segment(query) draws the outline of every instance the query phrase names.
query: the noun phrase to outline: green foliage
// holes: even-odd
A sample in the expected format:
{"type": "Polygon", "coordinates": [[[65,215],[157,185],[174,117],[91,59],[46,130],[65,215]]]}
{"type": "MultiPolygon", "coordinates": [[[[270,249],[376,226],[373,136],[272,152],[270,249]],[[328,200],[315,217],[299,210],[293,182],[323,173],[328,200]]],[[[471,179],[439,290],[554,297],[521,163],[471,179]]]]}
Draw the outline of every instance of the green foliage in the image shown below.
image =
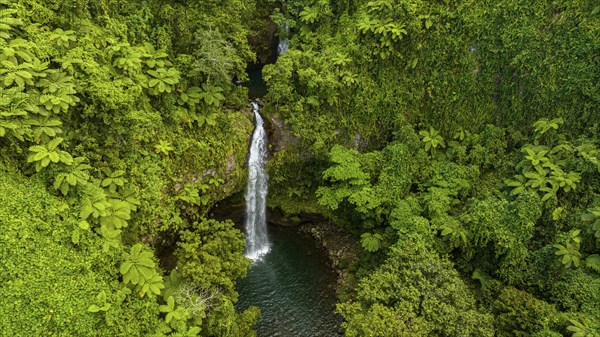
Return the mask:
{"type": "MultiPolygon", "coordinates": [[[[35,266],[28,275],[6,268],[18,282],[5,288],[13,304],[1,303],[0,312],[15,310],[23,313],[1,327],[3,333],[11,335],[86,335],[131,336],[158,334],[167,326],[158,310],[163,279],[156,260],[148,261],[165,237],[170,237],[193,216],[206,213],[209,205],[239,190],[243,181],[241,165],[247,149],[245,136],[251,129],[251,120],[232,108],[241,96],[231,80],[245,71],[247,61],[252,59],[243,18],[253,12],[253,5],[246,1],[235,1],[226,5],[178,3],[163,7],[154,1],[140,2],[67,3],[42,0],[22,1],[0,1],[0,168],[8,163],[17,167],[35,184],[26,191],[40,190],[35,199],[45,210],[31,209],[31,217],[48,220],[44,226],[25,218],[3,217],[2,228],[11,233],[19,227],[26,236],[37,238],[20,254],[33,260],[35,266]],[[203,192],[198,208],[178,201],[176,181],[203,192]],[[13,298],[21,298],[41,309],[29,316],[13,298]],[[180,110],[189,116],[189,123],[179,124],[177,118],[180,110]],[[46,186],[54,189],[61,201],[44,193],[46,186]],[[167,7],[186,14],[174,20],[167,7]],[[49,283],[61,288],[48,295],[46,288],[49,283]],[[35,163],[36,170],[29,169],[24,161],[35,163]],[[152,244],[136,251],[142,241],[152,244]],[[158,155],[155,146],[158,138],[161,142],[158,155]],[[219,125],[217,130],[199,129],[219,125]],[[49,257],[32,255],[34,250],[49,257]],[[31,222],[31,230],[22,227],[31,222]],[[202,40],[210,34],[212,41],[202,40]],[[43,232],[47,239],[38,238],[43,232]]],[[[226,314],[219,314],[224,324],[237,328],[247,336],[254,321],[251,313],[237,316],[232,305],[226,314]]],[[[164,333],[187,335],[218,334],[191,321],[164,333]]],[[[233,294],[221,295],[215,303],[232,302],[233,294]]],[[[0,251],[11,245],[0,242],[0,251]]]]}
{"type": "MultiPolygon", "coordinates": [[[[412,186],[421,177],[424,172],[420,169],[421,165],[427,165],[428,160],[425,153],[421,150],[414,151],[415,147],[410,141],[395,142],[387,146],[382,150],[383,160],[381,164],[382,168],[376,185],[377,191],[385,196],[385,203],[391,209],[395,207],[400,199],[403,199],[410,191],[412,186]]],[[[418,141],[417,136],[411,130],[409,134],[413,137],[413,141],[418,141]]]]}
{"type": "MultiPolygon", "coordinates": [[[[220,29],[201,23],[202,29],[189,28],[193,31],[195,41],[188,46],[194,45],[195,48],[188,53],[194,57],[192,75],[196,76],[201,75],[201,83],[207,84],[228,85],[235,74],[240,78],[246,78],[244,63],[246,61],[253,61],[255,56],[249,49],[247,42],[239,39],[246,38],[246,28],[242,26],[242,21],[234,22],[226,20],[219,22],[221,26],[220,29]],[[238,30],[233,33],[229,33],[236,29],[238,30]],[[242,58],[246,58],[242,62],[242,58]]],[[[226,9],[226,6],[216,5],[215,11],[223,11],[231,16],[237,16],[238,20],[242,20],[241,16],[249,12],[244,13],[249,4],[241,1],[236,1],[227,5],[235,8],[226,9]]],[[[204,12],[199,12],[199,16],[205,16],[204,12]]]]}
{"type": "Polygon", "coordinates": [[[531,336],[537,333],[544,332],[548,332],[555,328],[558,322],[558,314],[555,308],[547,303],[534,297],[530,294],[514,288],[506,288],[501,291],[498,298],[494,304],[494,309],[496,312],[496,318],[497,336],[531,336]]]}
{"type": "Polygon", "coordinates": [[[243,256],[243,252],[245,244],[242,233],[233,227],[233,222],[221,222],[210,219],[203,219],[199,222],[195,222],[189,229],[183,230],[180,234],[181,240],[178,244],[176,253],[181,274],[189,280],[193,286],[209,289],[220,289],[226,294],[234,293],[234,279],[245,276],[250,264],[250,260],[243,256]]]}
{"type": "Polygon", "coordinates": [[[469,236],[469,232],[465,229],[462,226],[457,220],[451,217],[444,217],[444,221],[442,225],[440,225],[441,232],[440,234],[448,240],[451,244],[453,248],[466,247],[469,243],[470,239],[469,236]]]}
{"type": "Polygon", "coordinates": [[[155,152],[160,153],[166,155],[170,154],[168,153],[174,150],[173,146],[172,146],[171,142],[162,140],[156,145],[155,146],[155,152]]]}
{"type": "Polygon", "coordinates": [[[351,204],[355,206],[357,211],[361,213],[366,214],[378,207],[382,203],[370,183],[370,175],[364,171],[361,162],[368,164],[370,160],[377,161],[378,154],[372,157],[366,156],[362,158],[357,151],[339,146],[334,146],[330,153],[330,159],[335,164],[323,172],[323,179],[333,182],[334,187],[321,186],[316,193],[320,204],[333,210],[337,209],[342,202],[346,200],[351,204]]]}
{"type": "Polygon", "coordinates": [[[586,321],[581,322],[577,320],[570,319],[569,322],[572,324],[567,327],[568,331],[572,333],[571,337],[594,337],[598,335],[593,329],[591,329],[586,321]]]}
{"type": "Polygon", "coordinates": [[[95,313],[101,311],[108,311],[108,309],[110,309],[111,304],[107,302],[106,294],[103,290],[96,296],[96,300],[98,304],[92,304],[88,309],[89,312],[95,313]]]}
{"type": "Polygon", "coordinates": [[[39,142],[48,143],[51,139],[51,137],[56,137],[57,135],[62,133],[62,129],[59,127],[63,124],[59,119],[41,116],[37,116],[32,118],[30,122],[30,126],[34,126],[33,131],[34,141],[39,142]]]}
{"type": "Polygon", "coordinates": [[[590,208],[587,212],[582,215],[582,219],[586,224],[590,225],[590,229],[594,232],[595,237],[598,242],[600,242],[600,206],[595,206],[597,207],[590,208]]]}
{"type": "Polygon", "coordinates": [[[58,163],[60,162],[66,165],[71,165],[73,162],[73,158],[68,152],[58,149],[58,146],[64,139],[60,137],[57,137],[45,145],[34,145],[29,148],[29,151],[34,152],[28,156],[27,161],[36,163],[36,172],[40,172],[43,168],[47,167],[51,163],[58,163]]]}
{"type": "Polygon", "coordinates": [[[223,89],[219,87],[207,85],[203,83],[202,88],[203,91],[198,94],[198,97],[203,100],[206,104],[215,106],[219,105],[221,101],[225,98],[222,93],[223,89]]]}
{"type": "Polygon", "coordinates": [[[155,70],[151,69],[146,72],[151,76],[147,84],[150,89],[150,94],[155,95],[161,94],[165,92],[170,93],[173,89],[174,85],[178,83],[180,78],[180,74],[178,70],[174,68],[159,68],[155,70]]]}
{"type": "Polygon", "coordinates": [[[420,131],[419,134],[423,137],[422,141],[425,145],[425,151],[431,151],[432,157],[436,152],[437,147],[445,148],[446,146],[442,136],[432,127],[430,127],[429,131],[420,131]]]}
{"type": "Polygon", "coordinates": [[[381,242],[383,241],[383,237],[381,234],[377,233],[371,234],[373,233],[365,233],[361,235],[361,245],[366,251],[370,252],[374,252],[378,251],[381,247],[381,242]]]}
{"type": "Polygon", "coordinates": [[[600,255],[598,254],[594,254],[589,256],[588,256],[585,261],[585,266],[593,270],[598,273],[600,273],[600,255]]]}
{"type": "MultiPolygon", "coordinates": [[[[600,192],[597,109],[597,72],[588,71],[596,58],[594,41],[599,29],[594,23],[595,5],[571,0],[563,3],[498,1],[436,2],[383,0],[331,4],[331,16],[323,15],[315,2],[284,2],[286,12],[276,12],[279,22],[289,22],[293,32],[290,50],[264,71],[269,90],[267,106],[283,118],[300,145],[298,151],[281,154],[292,166],[308,162],[314,175],[296,176],[297,182],[288,178],[282,189],[293,195],[315,191],[322,213],[336,223],[360,236],[361,244],[376,246],[373,234],[393,230],[404,247],[419,243],[452,260],[463,275],[471,275],[476,269],[489,285],[481,288],[476,295],[496,322],[496,335],[557,336],[565,332],[564,317],[556,310],[598,319],[599,308],[593,304],[596,297],[597,216],[592,214],[600,192]],[[314,176],[322,179],[316,192],[313,186],[314,176]],[[499,295],[505,296],[505,304],[493,303],[499,295]],[[586,268],[563,268],[584,263],[586,268]],[[422,131],[417,134],[408,132],[412,127],[422,131]]],[[[357,273],[363,279],[355,301],[341,305],[346,336],[401,335],[405,324],[414,324],[414,335],[440,335],[408,310],[375,299],[361,300],[368,279],[375,295],[387,299],[403,281],[391,278],[407,270],[395,271],[377,288],[375,276],[388,262],[371,260],[362,262],[357,273]],[[400,328],[394,329],[384,322],[395,321],[400,328]]],[[[278,173],[294,170],[278,162],[278,173]]],[[[389,253],[383,245],[377,255],[389,253]]],[[[293,209],[310,208],[308,202],[293,209]]]]}
{"type": "MultiPolygon", "coordinates": [[[[365,7],[366,11],[360,14],[362,14],[356,26],[363,38],[367,42],[374,40],[375,44],[372,53],[378,55],[383,59],[390,57],[396,56],[397,47],[405,36],[409,34],[412,25],[409,21],[411,16],[417,16],[416,14],[418,4],[415,2],[410,2],[404,3],[396,1],[368,1],[365,7]]],[[[419,15],[415,21],[419,21],[428,17],[428,16],[419,15]]],[[[432,24],[430,20],[426,20],[426,29],[430,28],[432,24]]]]}
{"type": "Polygon", "coordinates": [[[79,228],[73,209],[65,202],[47,192],[43,183],[38,180],[26,178],[13,169],[7,169],[0,162],[0,226],[0,257],[3,262],[0,272],[0,281],[3,285],[3,296],[0,302],[1,312],[7,313],[0,322],[0,331],[5,335],[49,336],[110,335],[146,336],[154,331],[158,324],[158,304],[137,297],[127,297],[127,290],[116,279],[118,255],[102,253],[101,238],[90,231],[79,228]],[[70,243],[74,226],[78,229],[80,238],[77,246],[70,243]]]}
{"type": "Polygon", "coordinates": [[[338,310],[347,321],[343,324],[348,336],[376,336],[388,333],[392,336],[425,336],[429,335],[452,336],[466,335],[481,336],[493,336],[494,332],[490,315],[480,313],[476,310],[474,298],[449,262],[430,252],[418,242],[402,247],[398,245],[392,249],[388,260],[372,273],[359,282],[356,300],[338,305],[338,310]]]}
{"type": "Polygon", "coordinates": [[[110,193],[115,193],[119,187],[122,189],[127,181],[124,177],[126,171],[120,170],[115,170],[114,172],[108,169],[105,169],[104,172],[107,177],[102,180],[101,185],[102,187],[107,188],[110,193]]]}
{"type": "Polygon", "coordinates": [[[300,13],[300,19],[305,22],[310,24],[313,23],[318,20],[319,16],[319,9],[316,7],[312,7],[305,6],[301,12],[300,13]]]}
{"type": "MultiPolygon", "coordinates": [[[[507,186],[512,187],[511,195],[516,195],[522,193],[527,190],[531,192],[536,192],[542,194],[542,201],[553,201],[559,198],[558,192],[562,190],[566,193],[574,192],[581,181],[581,177],[584,172],[570,171],[569,168],[581,166],[572,164],[581,160],[583,156],[575,157],[575,149],[572,143],[563,139],[559,141],[549,141],[549,146],[526,144],[521,148],[524,158],[516,167],[520,174],[515,175],[513,179],[507,179],[504,181],[507,186]]],[[[559,122],[555,121],[549,122],[545,120],[540,120],[533,125],[536,130],[536,144],[538,138],[550,129],[558,129],[559,122]]]]}
{"type": "MultiPolygon", "coordinates": [[[[490,197],[473,202],[465,213],[460,219],[467,225],[470,241],[481,254],[491,254],[481,260],[495,261],[492,274],[497,275],[502,281],[512,284],[520,282],[524,276],[522,268],[529,255],[528,247],[534,236],[534,226],[541,216],[541,209],[538,196],[530,194],[522,194],[514,202],[508,202],[507,200],[490,197]]],[[[474,252],[468,251],[467,257],[474,252]]]]}
{"type": "Polygon", "coordinates": [[[86,164],[87,159],[83,157],[78,157],[73,160],[73,164],[67,167],[68,171],[59,173],[55,178],[53,186],[55,189],[60,190],[63,195],[67,195],[71,187],[74,187],[78,185],[85,186],[88,182],[90,177],[89,175],[90,165],[86,164]]]}
{"type": "Polygon", "coordinates": [[[332,162],[336,164],[336,166],[330,168],[323,173],[325,179],[329,179],[335,182],[338,181],[349,181],[349,185],[362,185],[369,181],[369,176],[361,170],[360,163],[358,160],[359,154],[357,151],[339,146],[336,146],[331,149],[330,156],[332,162]]]}
{"type": "Polygon", "coordinates": [[[123,259],[124,261],[121,265],[119,270],[123,277],[123,283],[127,284],[131,283],[142,298],[146,294],[153,296],[160,295],[161,291],[164,286],[162,277],[157,271],[157,266],[153,258],[153,254],[149,251],[145,249],[144,245],[140,244],[136,244],[131,248],[130,253],[124,253],[123,259]]]}
{"type": "Polygon", "coordinates": [[[53,43],[59,47],[66,47],[68,48],[71,43],[76,41],[77,39],[73,30],[69,30],[65,31],[60,28],[56,28],[50,35],[50,39],[53,43]]]}
{"type": "Polygon", "coordinates": [[[551,130],[558,130],[560,125],[564,124],[564,120],[561,118],[556,118],[551,120],[545,119],[547,118],[542,118],[533,124],[535,139],[538,139],[551,130]]]}
{"type": "Polygon", "coordinates": [[[109,202],[108,203],[107,197],[103,190],[88,185],[88,189],[85,190],[87,197],[83,200],[81,209],[79,215],[81,219],[86,220],[91,216],[94,218],[98,218],[107,215],[106,209],[111,206],[109,202]]]}
{"type": "MultiPolygon", "coordinates": [[[[183,194],[178,197],[179,199],[191,204],[198,205],[202,204],[205,205],[208,203],[209,199],[207,195],[200,196],[198,188],[192,185],[186,185],[183,190],[183,194]]],[[[204,189],[208,186],[204,186],[202,188],[204,189]]]]}
{"type": "MultiPolygon", "coordinates": [[[[56,114],[67,112],[69,108],[74,106],[80,101],[76,94],[75,86],[73,82],[74,78],[61,71],[47,70],[48,76],[46,76],[38,82],[44,89],[41,96],[39,96],[39,102],[47,112],[52,112],[56,114]]],[[[46,112],[42,111],[39,113],[43,114],[46,112]]]]}
{"type": "Polygon", "coordinates": [[[579,252],[581,240],[579,236],[580,232],[579,230],[574,230],[569,233],[569,238],[565,245],[555,244],[554,246],[557,250],[555,254],[562,257],[560,262],[567,268],[571,267],[572,264],[575,267],[579,267],[581,258],[581,253],[579,252]]]}
{"type": "Polygon", "coordinates": [[[338,311],[342,311],[348,322],[344,323],[346,337],[372,336],[409,337],[412,336],[429,336],[431,330],[426,321],[421,318],[415,316],[412,312],[408,312],[400,309],[391,309],[378,303],[373,304],[366,313],[359,303],[338,305],[338,311]],[[390,324],[390,322],[395,322],[395,324],[390,324]]]}
{"type": "Polygon", "coordinates": [[[353,233],[372,254],[359,265],[357,296],[339,306],[347,336],[490,335],[511,335],[552,336],[569,331],[575,336],[597,334],[600,309],[598,267],[600,168],[598,136],[597,6],[588,1],[534,2],[498,1],[431,2],[418,0],[326,1],[284,0],[274,8],[274,1],[176,2],[0,0],[0,234],[2,298],[0,331],[7,335],[206,336],[253,336],[251,329],[259,314],[256,308],[236,314],[234,280],[244,275],[250,263],[242,256],[243,236],[232,225],[203,218],[215,202],[241,189],[250,118],[233,108],[246,101],[245,93],[231,83],[246,78],[247,63],[256,59],[248,43],[249,27],[255,27],[255,7],[268,6],[275,23],[290,26],[291,49],[263,70],[269,89],[264,111],[290,133],[290,147],[272,155],[272,203],[294,212],[320,212],[353,233]],[[179,271],[164,281],[154,257],[166,245],[176,245],[179,271]],[[465,275],[475,275],[483,287],[475,292],[464,284],[465,275]]]}
{"type": "MultiPolygon", "coordinates": [[[[584,317],[595,317],[591,320],[597,322],[600,296],[598,290],[600,290],[600,281],[598,277],[593,274],[588,274],[584,268],[579,268],[575,269],[563,269],[564,271],[560,277],[554,279],[552,283],[547,286],[549,302],[556,303],[557,307],[566,312],[576,313],[584,317]]],[[[558,261],[552,261],[559,264],[558,261]]],[[[551,269],[556,270],[556,268],[551,269]]]]}
{"type": "MultiPolygon", "coordinates": [[[[192,316],[189,310],[182,306],[175,307],[175,299],[171,295],[167,300],[166,304],[159,307],[160,312],[165,314],[165,321],[169,326],[177,331],[183,331],[187,330],[186,321],[192,316]]],[[[193,327],[194,331],[189,331],[188,333],[196,332],[190,336],[195,336],[201,331],[201,327],[193,327]]]]}

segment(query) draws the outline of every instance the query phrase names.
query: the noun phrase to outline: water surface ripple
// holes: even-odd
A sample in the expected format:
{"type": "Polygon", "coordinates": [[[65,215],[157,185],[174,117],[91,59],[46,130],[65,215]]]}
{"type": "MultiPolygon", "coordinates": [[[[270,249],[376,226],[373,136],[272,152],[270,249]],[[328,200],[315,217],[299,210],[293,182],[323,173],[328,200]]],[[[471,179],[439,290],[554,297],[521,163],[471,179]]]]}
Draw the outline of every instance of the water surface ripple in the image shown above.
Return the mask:
{"type": "Polygon", "coordinates": [[[238,282],[238,291],[241,296],[237,306],[240,311],[250,306],[258,306],[261,310],[262,316],[256,326],[257,337],[330,337],[339,336],[339,317],[335,313],[335,275],[328,267],[326,257],[312,239],[291,229],[279,228],[269,228],[269,237],[272,249],[261,260],[254,263],[246,278],[238,282]]]}

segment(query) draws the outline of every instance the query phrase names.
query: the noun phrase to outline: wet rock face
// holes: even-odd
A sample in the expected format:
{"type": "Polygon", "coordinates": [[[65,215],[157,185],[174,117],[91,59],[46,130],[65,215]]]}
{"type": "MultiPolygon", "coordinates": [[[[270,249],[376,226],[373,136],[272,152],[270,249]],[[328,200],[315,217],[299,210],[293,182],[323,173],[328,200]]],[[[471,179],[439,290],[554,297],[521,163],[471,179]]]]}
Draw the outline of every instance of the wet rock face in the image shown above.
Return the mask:
{"type": "Polygon", "coordinates": [[[277,29],[277,25],[270,21],[266,21],[259,31],[254,35],[247,37],[252,50],[256,53],[256,65],[259,66],[261,65],[275,63],[277,56],[277,48],[279,39],[276,35],[277,29]]]}
{"type": "MultiPolygon", "coordinates": [[[[222,221],[227,220],[231,220],[241,228],[245,219],[245,205],[242,199],[238,196],[234,196],[233,198],[218,203],[209,211],[209,216],[214,219],[222,221]]],[[[293,216],[285,216],[282,211],[277,210],[267,209],[267,222],[271,225],[286,227],[296,227],[308,223],[324,221],[323,216],[316,214],[311,214],[305,213],[293,216]]]]}
{"type": "Polygon", "coordinates": [[[303,213],[292,216],[286,216],[284,213],[277,209],[268,209],[267,216],[268,214],[268,222],[273,225],[285,227],[294,227],[313,222],[321,222],[325,220],[321,215],[317,214],[303,213]]]}
{"type": "Polygon", "coordinates": [[[289,127],[280,115],[275,115],[268,118],[267,123],[267,135],[269,139],[271,146],[271,153],[276,152],[281,150],[289,145],[299,145],[299,140],[293,136],[289,127]]]}
{"type": "MultiPolygon", "coordinates": [[[[290,145],[299,146],[300,144],[300,140],[292,134],[290,127],[287,124],[282,116],[276,113],[266,111],[264,115],[263,115],[267,137],[269,144],[269,157],[271,157],[274,153],[279,151],[290,145]]],[[[262,108],[265,105],[260,97],[253,100],[262,108]]]]}
{"type": "Polygon", "coordinates": [[[227,199],[215,204],[209,213],[209,217],[221,221],[230,220],[234,222],[240,229],[243,227],[245,216],[245,205],[242,199],[238,195],[232,200],[227,200],[227,199]]]}
{"type": "Polygon", "coordinates": [[[358,242],[354,240],[350,234],[346,233],[333,224],[325,221],[316,221],[303,224],[299,229],[300,232],[308,234],[314,238],[323,248],[327,253],[333,268],[336,272],[338,276],[336,293],[341,297],[354,296],[356,287],[356,279],[352,271],[356,266],[360,258],[360,246],[358,242]]]}

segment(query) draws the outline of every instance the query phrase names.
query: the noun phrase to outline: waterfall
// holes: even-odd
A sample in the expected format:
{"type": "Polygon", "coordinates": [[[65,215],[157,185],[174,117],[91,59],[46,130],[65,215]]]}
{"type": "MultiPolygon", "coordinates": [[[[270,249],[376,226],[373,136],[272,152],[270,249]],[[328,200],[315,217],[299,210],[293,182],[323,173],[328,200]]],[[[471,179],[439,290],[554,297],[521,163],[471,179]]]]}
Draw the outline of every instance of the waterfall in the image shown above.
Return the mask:
{"type": "MultiPolygon", "coordinates": [[[[280,39],[278,45],[277,52],[278,50],[278,55],[282,55],[283,54],[288,50],[289,46],[289,40],[286,36],[284,39],[280,39]]],[[[287,34],[288,32],[289,34],[289,27],[288,25],[284,25],[283,27],[287,34]]]]}
{"type": "Polygon", "coordinates": [[[266,221],[266,199],[268,187],[268,177],[264,167],[267,156],[267,140],[265,131],[263,125],[263,120],[259,113],[259,106],[256,102],[252,102],[252,106],[255,118],[255,129],[252,136],[248,166],[249,170],[248,184],[245,198],[246,200],[246,219],[245,226],[247,234],[246,239],[246,257],[256,261],[268,252],[270,247],[267,234],[266,221]]]}
{"type": "Polygon", "coordinates": [[[284,39],[279,41],[278,46],[278,55],[280,55],[284,53],[288,50],[289,46],[289,42],[288,38],[286,38],[284,39]]]}

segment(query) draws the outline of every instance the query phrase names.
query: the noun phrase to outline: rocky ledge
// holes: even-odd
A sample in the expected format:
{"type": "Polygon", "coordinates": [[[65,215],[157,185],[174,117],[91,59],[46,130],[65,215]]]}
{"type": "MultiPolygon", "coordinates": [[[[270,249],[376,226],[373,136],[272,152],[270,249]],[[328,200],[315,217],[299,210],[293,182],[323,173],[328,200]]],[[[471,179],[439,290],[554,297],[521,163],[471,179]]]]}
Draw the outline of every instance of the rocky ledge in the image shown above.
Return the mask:
{"type": "Polygon", "coordinates": [[[348,234],[342,231],[334,224],[324,221],[318,222],[308,222],[298,227],[298,230],[311,236],[325,249],[332,264],[332,267],[338,275],[336,292],[341,300],[349,295],[355,287],[355,279],[353,271],[359,260],[359,254],[360,248],[355,240],[348,234]]]}

